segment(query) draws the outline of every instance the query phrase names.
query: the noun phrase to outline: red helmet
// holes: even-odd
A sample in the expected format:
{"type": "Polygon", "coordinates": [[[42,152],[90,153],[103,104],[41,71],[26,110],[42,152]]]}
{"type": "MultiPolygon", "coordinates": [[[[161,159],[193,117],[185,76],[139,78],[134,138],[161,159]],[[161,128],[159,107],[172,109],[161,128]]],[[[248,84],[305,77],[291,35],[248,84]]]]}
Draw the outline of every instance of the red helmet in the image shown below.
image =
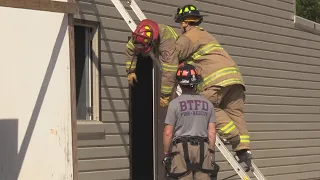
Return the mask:
{"type": "Polygon", "coordinates": [[[143,20],[138,24],[138,25],[136,29],[132,34],[132,40],[135,47],[135,50],[141,52],[146,53],[150,51],[152,47],[152,42],[158,38],[159,34],[159,27],[157,23],[151,20],[147,19],[143,20]]]}

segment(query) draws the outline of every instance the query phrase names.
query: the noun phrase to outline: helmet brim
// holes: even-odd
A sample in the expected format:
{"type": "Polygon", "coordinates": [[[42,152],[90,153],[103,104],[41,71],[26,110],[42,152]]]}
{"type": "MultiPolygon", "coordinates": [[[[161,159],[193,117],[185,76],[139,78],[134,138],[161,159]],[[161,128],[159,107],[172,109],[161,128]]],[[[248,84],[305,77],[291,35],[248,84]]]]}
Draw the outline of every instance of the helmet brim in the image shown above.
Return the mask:
{"type": "Polygon", "coordinates": [[[180,85],[187,85],[185,86],[192,85],[197,85],[201,83],[202,82],[202,78],[200,75],[197,80],[192,82],[188,82],[184,83],[183,81],[176,80],[176,82],[180,85]]]}
{"type": "Polygon", "coordinates": [[[203,20],[203,17],[207,15],[187,15],[180,17],[177,15],[175,17],[175,21],[176,23],[180,23],[184,21],[185,18],[190,17],[195,17],[201,19],[199,20],[203,20]]]}

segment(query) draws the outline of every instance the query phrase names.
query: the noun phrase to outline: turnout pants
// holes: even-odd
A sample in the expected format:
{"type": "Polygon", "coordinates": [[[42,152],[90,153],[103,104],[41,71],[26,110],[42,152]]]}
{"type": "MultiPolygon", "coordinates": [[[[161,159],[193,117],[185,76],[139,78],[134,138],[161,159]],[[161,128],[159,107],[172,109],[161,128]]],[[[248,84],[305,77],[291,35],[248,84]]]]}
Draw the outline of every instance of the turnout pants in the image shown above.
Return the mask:
{"type": "MultiPolygon", "coordinates": [[[[178,143],[178,144],[172,146],[172,152],[180,152],[174,156],[171,163],[171,173],[181,173],[187,171],[187,167],[184,156],[184,152],[182,143],[178,143]]],[[[206,173],[202,172],[200,169],[193,172],[192,171],[189,173],[179,178],[179,180],[211,180],[210,176],[206,173]]],[[[200,161],[200,146],[198,145],[191,145],[188,141],[188,148],[189,158],[191,163],[199,163],[200,161]]],[[[202,167],[204,169],[213,170],[213,166],[211,164],[211,154],[208,150],[208,144],[204,142],[204,161],[202,167]]]]}
{"type": "Polygon", "coordinates": [[[203,92],[199,93],[213,103],[215,109],[216,115],[216,121],[217,121],[216,125],[217,131],[220,137],[229,141],[232,145],[233,150],[236,151],[244,149],[250,149],[250,141],[247,128],[246,122],[244,118],[244,114],[243,110],[245,101],[244,87],[240,84],[231,85],[226,87],[210,87],[206,89],[203,92]]]}

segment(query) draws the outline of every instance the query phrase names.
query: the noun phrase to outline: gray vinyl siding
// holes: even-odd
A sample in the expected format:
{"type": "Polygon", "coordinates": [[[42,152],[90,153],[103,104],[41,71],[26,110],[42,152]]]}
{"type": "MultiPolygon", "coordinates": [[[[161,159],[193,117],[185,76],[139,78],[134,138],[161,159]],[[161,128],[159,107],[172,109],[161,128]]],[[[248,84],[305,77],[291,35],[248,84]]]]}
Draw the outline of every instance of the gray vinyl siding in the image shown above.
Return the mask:
{"type": "Polygon", "coordinates": [[[79,180],[83,180],[128,179],[130,174],[129,167],[129,116],[128,112],[129,104],[128,100],[129,96],[129,92],[125,69],[125,61],[123,53],[129,30],[125,22],[120,19],[120,15],[116,16],[111,16],[105,12],[119,13],[114,7],[111,7],[111,1],[106,2],[107,6],[101,5],[97,2],[97,6],[92,3],[94,1],[76,1],[81,11],[75,18],[88,20],[97,22],[101,22],[100,36],[101,40],[100,44],[101,70],[101,122],[78,123],[78,156],[79,180]],[[113,24],[119,24],[119,27],[114,26],[113,24]],[[113,11],[108,11],[109,7],[113,11]],[[112,18],[117,17],[117,19],[112,18]]]}
{"type": "MultiPolygon", "coordinates": [[[[250,133],[253,151],[254,161],[268,179],[278,180],[289,179],[307,179],[320,178],[320,62],[320,36],[309,33],[295,27],[293,21],[294,9],[293,0],[201,0],[197,1],[181,0],[136,0],[146,16],[160,23],[164,23],[172,26],[179,32],[178,25],[173,22],[172,16],[177,7],[191,2],[207,15],[202,26],[216,37],[238,64],[243,74],[247,89],[245,115],[250,133]]],[[[77,18],[101,22],[101,49],[102,73],[101,88],[102,123],[81,126],[80,130],[88,133],[87,139],[91,136],[93,140],[79,140],[79,179],[83,180],[122,179],[129,179],[128,140],[128,89],[125,68],[125,62],[124,49],[130,30],[110,0],[82,0],[78,2],[80,13],[77,18]],[[90,136],[93,131],[101,133],[90,136]]],[[[221,167],[219,179],[235,174],[219,152],[216,160],[221,167]]],[[[130,9],[131,16],[137,20],[130,9]]]]}

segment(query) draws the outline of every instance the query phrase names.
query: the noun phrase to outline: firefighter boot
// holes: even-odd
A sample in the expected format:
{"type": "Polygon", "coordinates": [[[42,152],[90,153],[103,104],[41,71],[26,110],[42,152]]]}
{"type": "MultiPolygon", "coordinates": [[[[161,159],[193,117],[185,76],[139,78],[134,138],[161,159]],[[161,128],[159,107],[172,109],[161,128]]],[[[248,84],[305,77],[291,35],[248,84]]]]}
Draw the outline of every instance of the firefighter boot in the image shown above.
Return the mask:
{"type": "Polygon", "coordinates": [[[235,155],[236,160],[240,163],[244,162],[246,165],[246,170],[244,171],[248,172],[249,170],[253,170],[252,167],[251,158],[252,160],[252,155],[251,151],[247,149],[243,149],[243,150],[236,151],[236,157],[235,155]]]}

